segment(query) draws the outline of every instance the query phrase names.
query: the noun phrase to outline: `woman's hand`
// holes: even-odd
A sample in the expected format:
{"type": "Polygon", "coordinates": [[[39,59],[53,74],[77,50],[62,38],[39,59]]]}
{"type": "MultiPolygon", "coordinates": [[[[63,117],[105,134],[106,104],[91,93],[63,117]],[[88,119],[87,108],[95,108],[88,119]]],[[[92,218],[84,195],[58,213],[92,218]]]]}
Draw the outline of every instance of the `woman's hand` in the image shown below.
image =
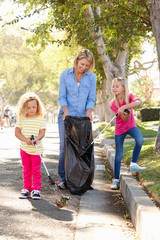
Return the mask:
{"type": "Polygon", "coordinates": [[[70,115],[69,114],[67,106],[63,105],[65,106],[62,107],[64,111],[63,116],[62,117],[64,121],[66,117],[66,116],[70,115]]]}
{"type": "Polygon", "coordinates": [[[88,117],[92,123],[92,109],[90,108],[87,109],[86,117],[88,117]]]}
{"type": "Polygon", "coordinates": [[[62,117],[64,121],[66,117],[66,116],[70,115],[69,114],[67,110],[66,113],[65,111],[62,117]]]}

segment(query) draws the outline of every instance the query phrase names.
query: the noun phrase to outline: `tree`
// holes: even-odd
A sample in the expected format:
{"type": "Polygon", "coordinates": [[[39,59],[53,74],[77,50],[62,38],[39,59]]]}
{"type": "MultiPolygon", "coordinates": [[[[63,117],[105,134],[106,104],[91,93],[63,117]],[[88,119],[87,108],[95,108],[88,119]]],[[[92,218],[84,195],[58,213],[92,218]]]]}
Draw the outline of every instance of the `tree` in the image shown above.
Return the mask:
{"type": "MultiPolygon", "coordinates": [[[[160,73],[160,40],[159,36],[160,32],[160,1],[158,0],[152,0],[150,1],[151,3],[150,18],[152,26],[152,30],[156,41],[156,45],[158,58],[159,72],[160,73]]],[[[158,75],[160,76],[160,74],[158,75]]]]}
{"type": "Polygon", "coordinates": [[[34,11],[38,9],[48,9],[48,15],[45,23],[43,22],[38,24],[36,28],[32,29],[32,32],[35,32],[34,39],[35,44],[40,43],[44,46],[47,42],[54,43],[55,41],[66,44],[70,43],[71,38],[76,39],[77,43],[93,51],[96,59],[96,71],[98,78],[98,84],[100,91],[99,97],[104,107],[104,111],[100,111],[106,115],[104,117],[107,122],[111,117],[111,113],[108,107],[108,104],[112,97],[111,88],[111,83],[113,78],[119,76],[127,76],[128,72],[128,68],[132,55],[133,49],[136,41],[140,41],[140,37],[148,37],[148,33],[151,29],[151,25],[148,13],[149,13],[149,1],[143,1],[137,0],[133,2],[131,1],[118,0],[108,1],[94,1],[92,0],[88,1],[80,0],[75,2],[71,0],[67,1],[63,0],[57,1],[31,1],[19,0],[23,4],[27,3],[27,7],[26,14],[31,14],[31,10],[34,11]],[[54,28],[61,30],[65,30],[67,33],[67,38],[60,40],[56,38],[53,32],[54,28]]]}
{"type": "MultiPolygon", "coordinates": [[[[151,0],[151,6],[150,17],[152,26],[152,30],[156,40],[157,53],[158,57],[159,73],[159,80],[160,78],[160,37],[159,39],[160,33],[160,1],[158,0],[151,0]]],[[[160,120],[159,122],[159,126],[157,136],[156,138],[155,145],[156,152],[160,152],[160,120]]],[[[160,84],[160,79],[159,82],[160,84]]]]}
{"type": "Polygon", "coordinates": [[[109,113],[108,110],[108,102],[110,101],[111,93],[110,91],[111,87],[111,80],[117,76],[127,76],[129,63],[132,57],[132,52],[135,41],[141,37],[148,37],[148,32],[151,32],[151,27],[156,40],[159,66],[160,67],[160,41],[159,37],[160,31],[160,4],[159,0],[138,0],[132,1],[118,0],[108,1],[98,0],[96,1],[92,0],[88,1],[80,0],[76,2],[72,0],[47,1],[41,0],[34,1],[18,0],[25,5],[27,3],[27,11],[30,15],[32,9],[36,9],[36,12],[44,9],[48,9],[48,17],[45,23],[39,23],[37,27],[31,30],[36,33],[35,44],[40,41],[41,45],[44,47],[48,41],[53,44],[56,40],[60,43],[68,44],[73,36],[81,45],[89,48],[94,52],[97,61],[96,63],[99,67],[98,72],[98,76],[100,80],[100,86],[102,94],[102,101],[107,108],[104,112],[107,113],[104,120],[108,120],[109,113]],[[65,39],[60,41],[55,39],[53,32],[53,28],[64,30],[68,33],[68,37],[65,39]]]}
{"type": "Polygon", "coordinates": [[[159,119],[159,124],[158,131],[155,142],[155,148],[157,153],[160,152],[160,121],[159,119]]]}
{"type": "Polygon", "coordinates": [[[143,74],[136,78],[132,84],[131,90],[140,98],[143,106],[146,104],[149,105],[151,101],[151,98],[153,86],[153,80],[148,77],[147,72],[143,74]]]}
{"type": "Polygon", "coordinates": [[[39,95],[43,102],[45,106],[47,112],[54,112],[59,107],[58,102],[59,78],[60,74],[64,69],[73,66],[73,58],[79,47],[73,43],[71,44],[73,45],[72,50],[68,47],[61,46],[57,47],[57,44],[53,45],[48,45],[44,51],[39,51],[39,47],[34,47],[26,46],[24,40],[24,36],[26,36],[28,40],[31,37],[26,35],[26,32],[18,29],[18,25],[12,25],[4,29],[1,35],[0,48],[0,101],[2,109],[5,105],[9,104],[13,106],[16,105],[19,98],[22,94],[29,91],[33,91],[39,95]],[[13,31],[10,34],[10,28],[13,31]]]}
{"type": "Polygon", "coordinates": [[[45,95],[41,94],[42,100],[44,100],[45,105],[48,112],[54,112],[59,106],[58,101],[59,83],[59,79],[60,75],[63,70],[73,66],[73,59],[79,47],[73,43],[72,49],[68,47],[65,47],[62,45],[58,47],[57,48],[57,44],[51,45],[49,45],[46,49],[41,52],[40,56],[44,66],[46,72],[48,72],[48,75],[46,79],[46,84],[44,89],[45,95]]]}
{"type": "Polygon", "coordinates": [[[58,81],[56,77],[54,72],[49,70],[45,65],[44,67],[44,62],[37,50],[26,46],[24,43],[23,35],[21,36],[19,31],[18,35],[9,34],[9,32],[2,31],[4,32],[1,34],[0,51],[0,69],[1,71],[0,84],[1,82],[0,89],[1,108],[3,109],[6,104],[16,105],[19,98],[22,94],[28,91],[33,91],[39,95],[40,95],[42,99],[47,110],[54,107],[55,103],[57,106],[58,98],[58,81]]]}
{"type": "MultiPolygon", "coordinates": [[[[1,53],[0,57],[1,59],[1,78],[0,80],[2,84],[1,91],[2,106],[3,106],[9,103],[9,102],[13,104],[17,102],[18,98],[25,90],[30,84],[30,80],[31,76],[40,74],[40,70],[41,71],[41,75],[44,74],[43,68],[39,65],[41,64],[35,51],[32,50],[22,45],[24,40],[21,37],[17,36],[9,35],[4,32],[1,36],[1,41],[0,45],[1,53]]],[[[43,81],[43,79],[41,79],[41,81],[40,86],[43,81]]],[[[40,83],[40,79],[36,81],[40,83]]]]}

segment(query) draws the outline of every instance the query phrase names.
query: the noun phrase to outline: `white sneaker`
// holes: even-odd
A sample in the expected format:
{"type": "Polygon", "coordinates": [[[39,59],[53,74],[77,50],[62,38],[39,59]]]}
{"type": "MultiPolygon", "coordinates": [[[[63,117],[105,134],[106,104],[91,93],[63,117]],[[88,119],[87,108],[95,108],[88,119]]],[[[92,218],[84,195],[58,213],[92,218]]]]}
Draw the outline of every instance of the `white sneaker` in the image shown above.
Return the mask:
{"type": "Polygon", "coordinates": [[[67,187],[66,183],[61,181],[61,182],[58,183],[57,186],[59,189],[65,190],[67,187]]]}
{"type": "Polygon", "coordinates": [[[140,172],[138,171],[144,170],[147,168],[145,167],[141,167],[137,164],[133,166],[130,166],[130,172],[133,173],[140,172]]]}
{"type": "Polygon", "coordinates": [[[40,192],[39,190],[34,190],[31,192],[31,196],[33,200],[37,200],[41,199],[40,192]]]}
{"type": "Polygon", "coordinates": [[[21,192],[21,196],[20,194],[19,199],[28,199],[26,198],[30,197],[30,191],[26,189],[22,189],[21,192]]]}
{"type": "Polygon", "coordinates": [[[120,182],[114,179],[111,185],[111,189],[114,190],[118,190],[119,188],[119,186],[120,182]]]}

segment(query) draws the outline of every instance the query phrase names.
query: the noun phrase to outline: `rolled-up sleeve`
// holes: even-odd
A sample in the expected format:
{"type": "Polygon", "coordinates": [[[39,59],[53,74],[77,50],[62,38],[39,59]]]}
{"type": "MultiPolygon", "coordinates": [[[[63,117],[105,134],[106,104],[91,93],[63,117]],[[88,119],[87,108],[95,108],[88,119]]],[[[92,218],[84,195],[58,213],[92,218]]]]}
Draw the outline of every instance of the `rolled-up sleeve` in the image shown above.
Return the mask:
{"type": "Polygon", "coordinates": [[[95,104],[96,96],[96,76],[92,73],[90,77],[90,90],[89,95],[87,101],[86,109],[90,108],[93,109],[95,104]]]}
{"type": "Polygon", "coordinates": [[[139,101],[141,100],[134,95],[136,94],[131,93],[130,92],[129,102],[134,102],[139,101]]]}

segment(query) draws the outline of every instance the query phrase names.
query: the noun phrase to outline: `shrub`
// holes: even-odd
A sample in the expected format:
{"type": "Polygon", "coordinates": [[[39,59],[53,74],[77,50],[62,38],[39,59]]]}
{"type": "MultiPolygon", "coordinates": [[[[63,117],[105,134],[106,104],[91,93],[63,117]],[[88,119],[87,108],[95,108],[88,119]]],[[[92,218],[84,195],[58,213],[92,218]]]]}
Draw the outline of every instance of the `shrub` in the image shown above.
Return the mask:
{"type": "Polygon", "coordinates": [[[140,110],[140,117],[142,122],[149,121],[154,121],[159,120],[160,114],[160,107],[153,107],[149,108],[144,108],[140,110]]]}

